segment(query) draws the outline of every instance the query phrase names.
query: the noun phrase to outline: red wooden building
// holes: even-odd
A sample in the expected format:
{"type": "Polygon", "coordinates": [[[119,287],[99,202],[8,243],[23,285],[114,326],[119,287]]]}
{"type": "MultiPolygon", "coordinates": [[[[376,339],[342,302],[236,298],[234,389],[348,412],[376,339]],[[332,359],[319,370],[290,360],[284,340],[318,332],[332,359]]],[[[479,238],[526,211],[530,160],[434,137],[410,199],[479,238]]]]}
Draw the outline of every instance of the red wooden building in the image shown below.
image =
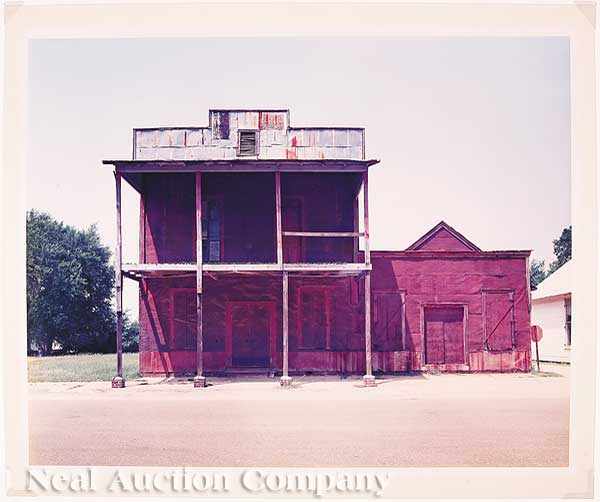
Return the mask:
{"type": "Polygon", "coordinates": [[[205,386],[205,375],[251,371],[280,372],[282,385],[290,384],[290,375],[309,372],[362,374],[366,385],[374,384],[374,372],[404,372],[435,368],[447,371],[526,371],[530,370],[528,251],[483,251],[443,221],[404,251],[369,251],[368,172],[378,161],[364,159],[364,129],[343,127],[326,128],[290,127],[288,110],[210,110],[208,127],[134,129],[134,160],[104,160],[115,169],[118,234],[116,260],[117,286],[117,375],[113,381],[115,387],[123,386],[121,345],[123,276],[140,283],[140,370],[143,375],[195,374],[195,386],[205,386]],[[121,263],[121,182],[122,178],[140,193],[140,237],[139,264],[121,263]]]}

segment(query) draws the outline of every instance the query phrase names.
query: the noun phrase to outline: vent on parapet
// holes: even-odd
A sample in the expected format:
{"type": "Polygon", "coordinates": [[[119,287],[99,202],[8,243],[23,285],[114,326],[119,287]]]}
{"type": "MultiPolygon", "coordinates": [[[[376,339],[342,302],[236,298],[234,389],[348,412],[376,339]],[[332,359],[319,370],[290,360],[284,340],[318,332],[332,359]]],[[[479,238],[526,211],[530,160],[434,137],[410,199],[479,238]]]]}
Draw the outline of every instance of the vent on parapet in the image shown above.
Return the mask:
{"type": "Polygon", "coordinates": [[[257,131],[247,130],[238,130],[239,139],[238,152],[238,156],[257,156],[257,131]]]}

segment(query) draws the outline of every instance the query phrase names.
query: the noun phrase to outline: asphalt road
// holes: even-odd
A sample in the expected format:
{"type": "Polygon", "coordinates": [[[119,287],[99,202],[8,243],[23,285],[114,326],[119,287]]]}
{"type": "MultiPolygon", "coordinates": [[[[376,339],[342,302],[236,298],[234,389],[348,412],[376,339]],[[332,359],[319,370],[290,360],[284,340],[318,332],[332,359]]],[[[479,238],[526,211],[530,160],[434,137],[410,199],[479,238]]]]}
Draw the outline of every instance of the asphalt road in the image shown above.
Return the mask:
{"type": "Polygon", "coordinates": [[[569,399],[567,374],[543,377],[528,375],[445,375],[389,379],[374,389],[360,388],[357,380],[301,380],[294,389],[281,389],[272,381],[217,381],[208,389],[193,389],[190,384],[131,385],[123,390],[111,390],[107,384],[43,384],[30,386],[30,464],[35,465],[120,465],[266,467],[392,466],[407,467],[456,466],[568,466],[569,399]]]}

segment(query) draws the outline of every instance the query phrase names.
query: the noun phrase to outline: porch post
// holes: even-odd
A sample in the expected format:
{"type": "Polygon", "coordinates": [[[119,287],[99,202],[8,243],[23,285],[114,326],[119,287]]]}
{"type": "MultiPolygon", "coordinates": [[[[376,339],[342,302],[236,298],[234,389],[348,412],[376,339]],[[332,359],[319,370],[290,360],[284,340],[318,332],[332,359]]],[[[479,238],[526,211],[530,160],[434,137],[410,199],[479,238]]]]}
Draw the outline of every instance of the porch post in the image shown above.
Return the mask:
{"type": "MultiPolygon", "coordinates": [[[[371,336],[371,274],[370,270],[366,270],[364,277],[365,313],[365,355],[366,359],[365,372],[363,379],[365,386],[375,386],[375,379],[372,373],[372,359],[371,336]]],[[[366,266],[370,266],[369,220],[368,182],[368,171],[363,172],[363,186],[364,206],[363,210],[364,216],[364,227],[365,247],[364,254],[366,266]]]]}
{"type": "Polygon", "coordinates": [[[282,214],[281,189],[281,174],[278,170],[275,174],[275,189],[276,211],[276,233],[277,259],[277,263],[283,270],[283,257],[282,214]]]}
{"type": "Polygon", "coordinates": [[[116,206],[116,225],[117,229],[115,255],[115,267],[116,309],[116,340],[117,362],[117,374],[112,380],[112,388],[121,388],[125,387],[125,381],[123,377],[122,364],[122,341],[123,323],[122,300],[122,285],[123,281],[122,270],[122,250],[121,227],[121,174],[115,170],[116,206]]]}
{"type": "Polygon", "coordinates": [[[202,176],[202,172],[196,172],[195,177],[195,197],[196,219],[196,296],[197,323],[196,330],[196,375],[194,379],[194,387],[201,388],[206,386],[206,379],[203,373],[203,330],[202,307],[203,285],[203,264],[202,241],[202,202],[201,198],[202,176]]]}
{"type": "Polygon", "coordinates": [[[283,244],[282,221],[281,181],[281,174],[278,170],[275,174],[275,188],[276,210],[276,232],[277,254],[277,263],[282,271],[282,334],[283,338],[282,343],[282,376],[279,383],[283,386],[291,386],[291,380],[288,373],[289,366],[288,361],[289,350],[288,349],[288,327],[289,323],[288,304],[288,289],[289,285],[288,272],[283,271],[283,244]]]}
{"type": "Polygon", "coordinates": [[[282,375],[280,382],[282,386],[290,386],[292,380],[289,376],[289,354],[288,335],[289,323],[288,300],[288,291],[289,283],[288,272],[284,271],[283,274],[282,303],[283,331],[283,341],[282,348],[283,352],[282,375]]]}

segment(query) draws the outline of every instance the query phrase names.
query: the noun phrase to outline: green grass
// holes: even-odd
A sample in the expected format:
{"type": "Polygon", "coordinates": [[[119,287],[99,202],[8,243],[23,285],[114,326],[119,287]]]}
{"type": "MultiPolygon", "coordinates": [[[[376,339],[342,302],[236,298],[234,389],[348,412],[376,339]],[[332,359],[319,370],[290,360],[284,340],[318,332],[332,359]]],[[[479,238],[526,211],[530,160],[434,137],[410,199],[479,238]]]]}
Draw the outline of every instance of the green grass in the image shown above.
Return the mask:
{"type": "MultiPolygon", "coordinates": [[[[39,357],[28,357],[28,376],[29,382],[76,382],[109,381],[116,375],[116,354],[81,354],[74,355],[39,357]]],[[[138,353],[124,353],[123,358],[123,375],[126,380],[139,377],[138,353]]]]}

